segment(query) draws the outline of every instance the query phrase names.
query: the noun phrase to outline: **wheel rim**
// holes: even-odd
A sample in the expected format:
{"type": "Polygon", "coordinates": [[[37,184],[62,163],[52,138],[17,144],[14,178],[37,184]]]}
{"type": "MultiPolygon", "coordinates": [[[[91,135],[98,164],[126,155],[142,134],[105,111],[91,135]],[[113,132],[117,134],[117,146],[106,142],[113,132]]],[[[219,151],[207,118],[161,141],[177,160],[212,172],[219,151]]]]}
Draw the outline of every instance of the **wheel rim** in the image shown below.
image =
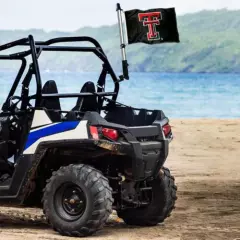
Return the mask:
{"type": "Polygon", "coordinates": [[[63,220],[68,221],[74,221],[78,219],[82,216],[85,211],[86,207],[86,196],[82,189],[77,185],[73,183],[65,183],[57,190],[54,199],[54,203],[55,209],[57,213],[63,220]]]}

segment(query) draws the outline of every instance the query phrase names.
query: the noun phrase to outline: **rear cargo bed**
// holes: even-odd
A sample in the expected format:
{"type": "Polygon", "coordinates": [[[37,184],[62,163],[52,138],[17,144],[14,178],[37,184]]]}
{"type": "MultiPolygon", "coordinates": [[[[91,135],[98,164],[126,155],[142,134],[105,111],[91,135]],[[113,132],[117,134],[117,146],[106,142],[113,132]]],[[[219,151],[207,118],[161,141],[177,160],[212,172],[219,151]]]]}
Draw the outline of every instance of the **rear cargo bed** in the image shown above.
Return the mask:
{"type": "Polygon", "coordinates": [[[105,117],[105,119],[109,122],[115,123],[123,125],[130,127],[139,126],[145,126],[152,125],[154,121],[158,120],[159,121],[160,121],[166,118],[165,114],[160,110],[156,110],[138,109],[130,107],[116,106],[114,107],[109,109],[105,117]]]}

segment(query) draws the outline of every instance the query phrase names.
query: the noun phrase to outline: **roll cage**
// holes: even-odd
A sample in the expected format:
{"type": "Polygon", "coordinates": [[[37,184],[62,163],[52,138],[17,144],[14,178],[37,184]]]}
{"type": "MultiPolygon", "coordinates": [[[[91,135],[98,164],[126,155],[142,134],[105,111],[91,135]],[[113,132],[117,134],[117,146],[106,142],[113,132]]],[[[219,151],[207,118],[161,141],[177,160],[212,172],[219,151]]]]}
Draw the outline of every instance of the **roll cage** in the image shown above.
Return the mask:
{"type": "Polygon", "coordinates": [[[5,55],[0,55],[0,60],[17,60],[21,61],[21,65],[16,77],[5,102],[2,107],[2,111],[8,111],[8,104],[9,100],[13,97],[19,83],[22,78],[25,71],[27,67],[27,62],[26,57],[31,55],[32,61],[29,66],[28,70],[22,82],[21,100],[22,102],[20,110],[25,110],[29,101],[35,98],[35,108],[40,107],[41,100],[45,98],[59,98],[86,97],[92,95],[98,96],[98,104],[101,108],[104,100],[108,96],[112,96],[111,100],[116,101],[119,90],[119,83],[120,81],[115,74],[100,44],[94,39],[90,37],[83,36],[75,37],[63,37],[55,38],[45,41],[34,41],[33,35],[29,35],[27,38],[23,38],[0,46],[0,51],[6,50],[18,46],[27,46],[30,48],[28,50],[11,54],[5,55]],[[103,63],[102,70],[97,83],[97,93],[76,93],[54,94],[42,94],[42,87],[41,74],[39,69],[38,60],[40,56],[43,51],[56,51],[79,52],[91,52],[95,54],[103,63]],[[52,46],[53,44],[60,43],[67,43],[70,42],[88,42],[92,43],[95,47],[71,46],[52,46]],[[110,75],[114,83],[114,92],[105,92],[105,87],[106,77],[108,73],[110,75]],[[29,96],[29,85],[32,79],[32,75],[35,75],[36,83],[36,94],[29,96]]]}

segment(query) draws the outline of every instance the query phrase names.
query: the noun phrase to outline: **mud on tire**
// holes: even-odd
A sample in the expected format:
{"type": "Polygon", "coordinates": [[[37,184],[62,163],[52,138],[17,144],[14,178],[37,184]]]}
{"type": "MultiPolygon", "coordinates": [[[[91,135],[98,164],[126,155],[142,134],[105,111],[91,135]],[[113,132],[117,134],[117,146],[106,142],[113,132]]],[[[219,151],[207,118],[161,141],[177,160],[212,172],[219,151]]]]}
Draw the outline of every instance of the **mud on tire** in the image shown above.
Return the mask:
{"type": "Polygon", "coordinates": [[[58,171],[52,173],[52,177],[47,182],[46,188],[44,189],[43,200],[43,210],[48,222],[52,225],[53,229],[63,235],[80,237],[92,235],[96,231],[101,229],[107,220],[112,211],[112,205],[113,201],[112,196],[112,190],[109,186],[108,180],[97,170],[87,165],[79,164],[81,165],[70,165],[65,167],[61,167],[58,171]]]}
{"type": "Polygon", "coordinates": [[[163,222],[166,218],[170,216],[171,212],[175,206],[175,202],[177,198],[176,194],[177,188],[175,182],[173,175],[172,177],[168,168],[162,168],[164,173],[162,177],[159,173],[157,178],[151,182],[153,198],[149,206],[141,208],[127,209],[118,212],[118,216],[123,219],[125,223],[129,225],[148,226],[152,226],[156,225],[161,222],[163,222]]]}

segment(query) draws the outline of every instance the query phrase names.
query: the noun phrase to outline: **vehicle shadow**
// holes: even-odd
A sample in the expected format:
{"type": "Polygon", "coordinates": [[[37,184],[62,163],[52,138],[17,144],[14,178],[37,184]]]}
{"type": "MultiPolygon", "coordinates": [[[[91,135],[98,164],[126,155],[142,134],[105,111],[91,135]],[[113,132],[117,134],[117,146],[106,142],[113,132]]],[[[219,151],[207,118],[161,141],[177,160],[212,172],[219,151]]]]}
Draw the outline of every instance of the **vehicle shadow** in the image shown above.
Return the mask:
{"type": "MultiPolygon", "coordinates": [[[[2,229],[6,229],[10,230],[15,229],[28,229],[31,231],[39,230],[42,231],[50,230],[50,234],[58,234],[52,230],[51,226],[47,223],[45,219],[41,218],[41,216],[34,216],[40,218],[38,219],[29,217],[29,215],[25,215],[17,216],[10,214],[0,213],[0,228],[2,229]]],[[[116,231],[124,231],[124,232],[129,230],[140,229],[136,226],[131,226],[127,225],[120,219],[115,216],[111,216],[108,220],[103,229],[95,233],[95,234],[91,236],[91,238],[95,238],[95,237],[104,239],[106,236],[110,236],[116,231]]]]}

